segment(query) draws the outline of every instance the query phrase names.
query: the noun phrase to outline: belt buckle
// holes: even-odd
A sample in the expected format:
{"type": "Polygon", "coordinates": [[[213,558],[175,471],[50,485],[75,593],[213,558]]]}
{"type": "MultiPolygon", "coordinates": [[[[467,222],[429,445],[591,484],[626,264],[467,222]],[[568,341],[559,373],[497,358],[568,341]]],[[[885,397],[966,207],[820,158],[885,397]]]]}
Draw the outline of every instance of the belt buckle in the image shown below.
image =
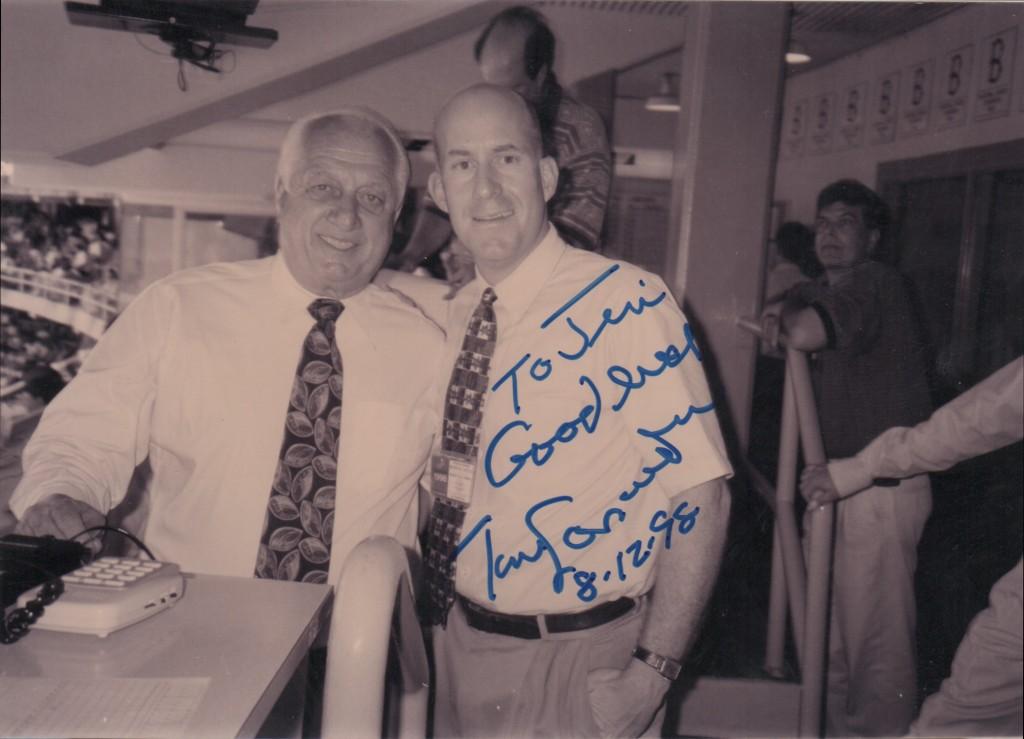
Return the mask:
{"type": "Polygon", "coordinates": [[[561,632],[549,632],[547,625],[547,614],[542,614],[534,617],[538,628],[541,639],[547,639],[551,633],[563,633],[561,632]]]}

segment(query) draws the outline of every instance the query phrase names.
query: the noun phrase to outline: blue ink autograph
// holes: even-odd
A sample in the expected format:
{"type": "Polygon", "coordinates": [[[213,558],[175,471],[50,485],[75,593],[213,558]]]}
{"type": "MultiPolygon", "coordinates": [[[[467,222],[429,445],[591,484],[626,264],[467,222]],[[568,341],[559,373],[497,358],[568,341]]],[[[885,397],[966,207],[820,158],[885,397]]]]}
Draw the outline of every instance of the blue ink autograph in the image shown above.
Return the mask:
{"type": "MultiPolygon", "coordinates": [[[[644,539],[635,539],[623,550],[616,553],[614,569],[605,569],[600,579],[604,582],[609,582],[615,577],[621,582],[627,581],[629,572],[641,569],[645,566],[656,547],[659,539],[666,550],[672,548],[672,539],[675,531],[682,535],[688,534],[694,527],[700,512],[700,507],[689,508],[688,501],[683,501],[670,513],[666,510],[658,510],[652,516],[648,526],[653,535],[644,539]],[[629,555],[628,562],[625,555],[629,555]]],[[[598,571],[575,570],[572,577],[578,588],[577,596],[581,601],[589,602],[595,599],[599,593],[596,583],[598,579],[598,571]]]]}
{"type": "MultiPolygon", "coordinates": [[[[558,354],[565,359],[572,361],[582,358],[590,348],[596,345],[605,328],[611,325],[618,325],[630,315],[640,316],[648,308],[656,307],[666,298],[667,292],[663,291],[653,300],[648,300],[644,297],[640,297],[636,306],[629,300],[617,315],[613,315],[611,308],[605,308],[602,313],[602,321],[590,335],[575,323],[571,317],[566,316],[566,322],[570,329],[581,338],[581,344],[579,349],[572,353],[559,350],[558,354]]],[[[646,287],[646,282],[640,279],[639,283],[641,287],[646,287]]]]}
{"type": "Polygon", "coordinates": [[[684,416],[675,415],[672,421],[660,429],[652,430],[641,428],[637,430],[638,434],[657,441],[659,445],[654,450],[662,459],[657,465],[640,468],[645,475],[643,479],[633,481],[630,491],[624,491],[619,494],[619,499],[624,502],[631,500],[643,489],[651,484],[660,470],[670,464],[679,464],[683,458],[679,449],[663,436],[677,426],[682,426],[687,424],[694,414],[702,414],[712,411],[715,407],[712,401],[705,405],[696,407],[691,405],[684,416]]]}
{"type": "Polygon", "coordinates": [[[576,568],[563,566],[557,551],[550,541],[537,527],[533,519],[538,512],[551,505],[562,503],[571,503],[574,499],[569,496],[556,496],[542,501],[531,507],[524,516],[524,523],[536,540],[536,548],[531,552],[521,551],[513,555],[499,554],[495,557],[490,526],[492,518],[489,514],[485,516],[465,535],[456,547],[454,555],[456,559],[460,554],[477,536],[483,529],[487,566],[487,584],[488,598],[492,601],[496,599],[494,579],[503,579],[526,564],[532,564],[540,561],[546,554],[550,560],[553,571],[552,588],[555,593],[561,593],[564,588],[564,579],[567,574],[571,574],[576,568]]]}
{"type": "Polygon", "coordinates": [[[686,357],[692,353],[698,361],[702,361],[702,355],[697,347],[689,324],[684,324],[684,335],[686,342],[682,349],[670,343],[664,350],[654,351],[654,358],[660,363],[657,367],[650,369],[637,365],[636,370],[638,378],[634,378],[632,371],[619,365],[613,365],[608,368],[606,373],[610,381],[623,389],[621,396],[611,407],[613,411],[618,411],[624,406],[632,391],[644,387],[648,378],[658,377],[666,370],[678,366],[686,357]]]}
{"type": "MultiPolygon", "coordinates": [[[[616,503],[607,507],[592,525],[571,524],[558,533],[542,531],[538,522],[546,510],[575,502],[569,494],[549,497],[528,508],[523,517],[528,546],[517,552],[496,552],[492,531],[495,522],[490,514],[484,516],[464,535],[455,550],[456,558],[475,542],[482,542],[486,563],[487,598],[496,600],[496,583],[527,567],[539,565],[550,567],[552,591],[557,594],[574,585],[576,597],[585,602],[597,597],[601,582],[622,581],[648,565],[659,542],[670,550],[674,534],[684,535],[694,528],[700,509],[683,502],[671,510],[657,510],[646,524],[647,532],[616,553],[607,567],[592,570],[564,564],[562,554],[585,551],[627,521],[632,502],[668,466],[683,463],[683,452],[666,437],[672,430],[687,425],[694,416],[713,411],[714,403],[690,407],[659,428],[636,428],[637,435],[652,441],[657,462],[641,467],[640,476],[618,493],[616,503]]],[[[533,423],[518,417],[522,411],[519,392],[524,382],[545,382],[556,368],[552,359],[527,352],[491,385],[492,393],[508,385],[515,417],[495,433],[484,451],[483,466],[487,481],[495,490],[504,487],[530,466],[539,469],[549,462],[558,450],[569,445],[583,434],[594,435],[599,428],[604,404],[598,387],[587,374],[578,375],[578,385],[587,388],[589,397],[575,415],[561,422],[547,438],[532,439],[533,423]]],[[[613,264],[555,310],[539,326],[544,331],[560,319],[579,343],[573,350],[559,349],[555,361],[577,362],[596,346],[608,330],[661,305],[669,295],[665,289],[652,296],[636,295],[619,307],[601,309],[599,322],[592,329],[570,311],[621,268],[613,264]]],[[[617,413],[625,407],[633,392],[645,389],[648,381],[680,365],[688,356],[701,363],[703,358],[689,325],[684,323],[682,344],[671,343],[652,352],[651,359],[630,367],[614,364],[604,370],[607,380],[620,391],[610,412],[617,413]]],[[[647,283],[640,278],[639,287],[648,288],[647,283]]],[[[631,535],[637,531],[635,524],[628,530],[631,535]]]]}
{"type": "Polygon", "coordinates": [[[581,428],[588,434],[593,434],[596,430],[601,416],[601,396],[593,382],[586,376],[581,376],[578,383],[589,388],[593,396],[593,403],[589,403],[582,408],[576,418],[561,423],[550,438],[540,443],[532,442],[526,452],[516,452],[509,455],[508,460],[512,465],[511,470],[501,478],[496,478],[493,469],[494,452],[506,435],[516,428],[529,431],[533,425],[521,420],[515,420],[508,423],[494,435],[486,450],[484,460],[484,470],[489,483],[496,488],[504,486],[514,478],[527,462],[532,462],[537,468],[543,466],[553,455],[557,445],[571,443],[577,436],[581,428]]]}
{"type": "MultiPolygon", "coordinates": [[[[552,567],[552,590],[557,594],[564,590],[566,576],[571,575],[577,587],[577,597],[586,602],[597,596],[596,573],[564,565],[552,540],[539,529],[534,519],[539,512],[553,505],[574,502],[571,496],[562,495],[547,498],[529,508],[524,515],[524,525],[536,541],[533,549],[510,554],[494,552],[491,530],[492,516],[484,515],[462,539],[455,549],[455,558],[483,532],[487,569],[487,593],[490,600],[496,600],[495,581],[503,579],[526,565],[537,563],[546,558],[552,567]]],[[[646,552],[640,539],[635,540],[616,556],[616,566],[620,581],[627,579],[623,559],[626,554],[632,555],[630,562],[633,569],[641,569],[653,551],[660,533],[665,549],[671,549],[672,532],[677,529],[681,535],[688,533],[695,524],[699,506],[687,512],[688,503],[684,502],[672,512],[656,511],[647,527],[656,535],[648,538],[646,552]]],[[[695,415],[710,412],[714,406],[710,403],[700,407],[690,406],[683,416],[676,414],[670,422],[658,429],[638,428],[636,433],[659,443],[655,450],[662,460],[656,465],[643,467],[644,478],[634,481],[630,490],[621,492],[618,498],[626,503],[655,480],[659,472],[669,465],[682,463],[683,456],[677,447],[664,437],[674,428],[686,425],[695,415]]],[[[581,550],[591,546],[599,537],[612,532],[613,518],[620,523],[626,520],[627,512],[618,506],[605,510],[600,527],[569,526],[562,531],[561,540],[569,549],[581,550]]],[[[612,570],[608,569],[604,578],[606,582],[612,578],[612,570]]]]}
{"type": "MultiPolygon", "coordinates": [[[[594,347],[607,327],[618,325],[630,316],[640,316],[648,309],[660,305],[669,294],[663,290],[652,299],[638,295],[636,305],[629,299],[616,315],[610,307],[603,309],[601,323],[589,334],[577,324],[570,315],[565,317],[566,324],[581,340],[581,346],[574,352],[558,350],[558,355],[567,360],[574,361],[582,358],[588,350],[594,347]]],[[[620,269],[620,265],[613,265],[582,289],[545,319],[540,326],[542,330],[547,328],[595,288],[620,269]]],[[[489,387],[492,392],[499,390],[508,381],[510,381],[514,414],[519,415],[522,409],[519,400],[519,371],[531,358],[531,353],[526,353],[489,387]]],[[[553,367],[551,358],[537,357],[530,366],[529,373],[533,381],[542,382],[551,375],[553,367]]],[[[686,333],[687,345],[684,351],[684,358],[693,345],[692,334],[686,333]]],[[[647,287],[647,282],[641,279],[637,282],[641,288],[647,287]]],[[[699,352],[694,352],[700,362],[699,352]]],[[[687,324],[685,331],[690,331],[687,324]]]]}
{"type": "Polygon", "coordinates": [[[561,306],[546,319],[541,324],[541,329],[545,329],[555,320],[595,288],[619,269],[621,266],[616,264],[610,267],[561,306]]]}

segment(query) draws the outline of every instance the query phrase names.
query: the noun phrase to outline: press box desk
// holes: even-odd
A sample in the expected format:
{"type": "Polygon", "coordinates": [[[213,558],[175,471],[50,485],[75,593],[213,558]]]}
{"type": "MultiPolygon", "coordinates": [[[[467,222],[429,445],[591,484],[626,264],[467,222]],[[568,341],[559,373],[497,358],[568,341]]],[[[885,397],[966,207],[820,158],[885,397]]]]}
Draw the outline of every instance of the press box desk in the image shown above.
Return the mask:
{"type": "Polygon", "coordinates": [[[186,574],[184,598],[171,609],[101,639],[93,636],[34,630],[14,645],[0,646],[0,676],[76,679],[103,678],[161,678],[208,677],[210,684],[186,731],[187,736],[220,737],[256,735],[296,669],[301,665],[327,616],[328,586],[247,578],[186,574]]]}

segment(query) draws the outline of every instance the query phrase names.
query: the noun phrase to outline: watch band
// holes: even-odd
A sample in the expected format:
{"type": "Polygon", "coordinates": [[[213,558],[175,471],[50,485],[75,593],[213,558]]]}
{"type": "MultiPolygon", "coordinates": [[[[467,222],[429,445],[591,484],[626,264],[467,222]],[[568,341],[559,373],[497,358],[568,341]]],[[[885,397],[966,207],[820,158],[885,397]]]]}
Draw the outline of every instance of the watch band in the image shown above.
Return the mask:
{"type": "Polygon", "coordinates": [[[652,652],[642,647],[638,646],[633,649],[633,656],[637,659],[643,662],[652,668],[667,680],[674,681],[679,675],[682,669],[681,663],[673,659],[652,652]]]}

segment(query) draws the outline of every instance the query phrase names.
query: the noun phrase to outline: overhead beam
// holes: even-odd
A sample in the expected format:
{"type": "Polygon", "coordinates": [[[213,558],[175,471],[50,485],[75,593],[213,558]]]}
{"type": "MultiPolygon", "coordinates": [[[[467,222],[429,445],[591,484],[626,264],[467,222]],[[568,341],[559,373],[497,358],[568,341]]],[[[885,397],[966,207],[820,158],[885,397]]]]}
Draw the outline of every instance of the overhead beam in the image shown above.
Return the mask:
{"type": "Polygon", "coordinates": [[[146,148],[155,146],[191,131],[228,119],[239,117],[287,99],[311,92],[409,54],[419,51],[481,26],[509,2],[487,0],[426,22],[419,26],[352,50],[306,68],[158,121],[58,155],[57,159],[90,166],[100,164],[146,148]]]}

